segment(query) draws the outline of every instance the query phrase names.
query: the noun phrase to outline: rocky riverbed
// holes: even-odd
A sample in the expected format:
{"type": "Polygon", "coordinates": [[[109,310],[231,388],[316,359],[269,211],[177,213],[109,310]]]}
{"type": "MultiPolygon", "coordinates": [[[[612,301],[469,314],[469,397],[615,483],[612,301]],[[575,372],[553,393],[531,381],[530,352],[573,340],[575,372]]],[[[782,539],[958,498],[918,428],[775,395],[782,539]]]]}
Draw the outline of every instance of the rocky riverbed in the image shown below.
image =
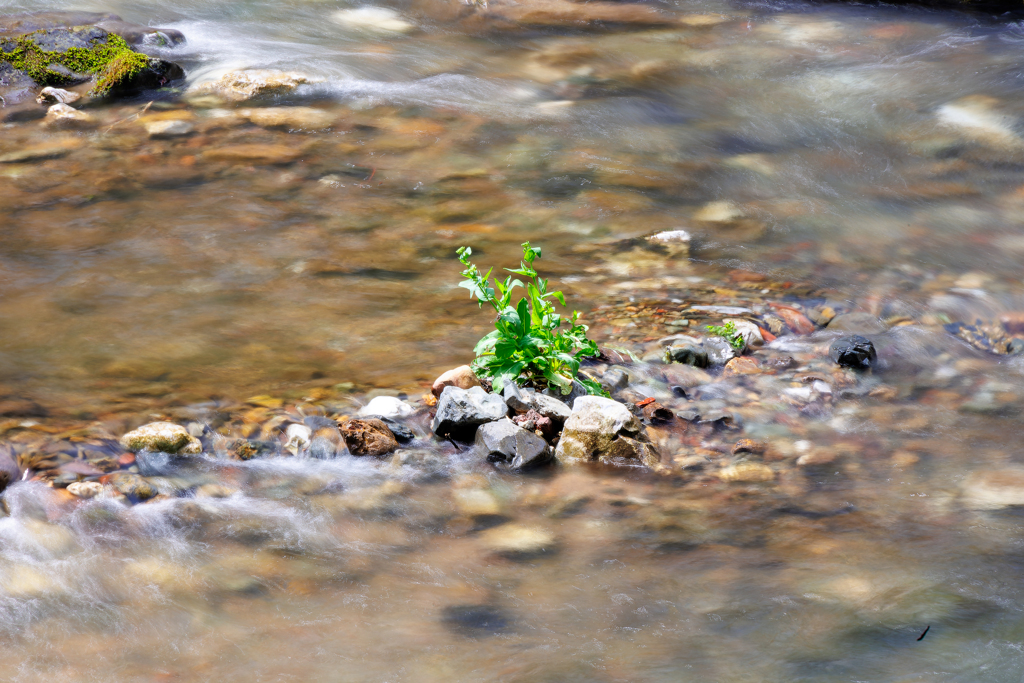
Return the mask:
{"type": "Polygon", "coordinates": [[[0,40],[58,30],[99,45],[117,35],[139,56],[181,69],[113,93],[94,92],[100,72],[2,79],[0,118],[0,631],[5,637],[4,680],[179,680],[638,681],[1019,681],[1021,509],[1024,466],[1015,430],[1024,406],[1024,326],[1019,27],[1010,19],[886,7],[538,2],[415,2],[359,9],[312,2],[110,5],[111,14],[79,14],[41,0],[17,6],[42,13],[0,20],[0,40]],[[468,244],[481,264],[512,267],[525,240],[545,248],[538,270],[566,295],[602,351],[581,368],[611,399],[510,388],[495,394],[465,366],[493,320],[459,289],[455,248],[468,244]]]}

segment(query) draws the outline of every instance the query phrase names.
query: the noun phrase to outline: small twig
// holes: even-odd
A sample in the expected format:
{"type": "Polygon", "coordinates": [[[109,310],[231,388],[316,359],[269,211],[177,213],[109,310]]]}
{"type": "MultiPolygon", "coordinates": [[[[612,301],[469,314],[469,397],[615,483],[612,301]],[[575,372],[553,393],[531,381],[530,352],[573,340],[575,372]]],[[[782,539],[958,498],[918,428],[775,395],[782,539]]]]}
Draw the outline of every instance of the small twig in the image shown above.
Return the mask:
{"type": "Polygon", "coordinates": [[[148,110],[155,101],[150,101],[138,112],[115,122],[108,127],[103,132],[103,134],[109,133],[111,129],[121,123],[136,119],[140,117],[148,111],[148,110]]]}

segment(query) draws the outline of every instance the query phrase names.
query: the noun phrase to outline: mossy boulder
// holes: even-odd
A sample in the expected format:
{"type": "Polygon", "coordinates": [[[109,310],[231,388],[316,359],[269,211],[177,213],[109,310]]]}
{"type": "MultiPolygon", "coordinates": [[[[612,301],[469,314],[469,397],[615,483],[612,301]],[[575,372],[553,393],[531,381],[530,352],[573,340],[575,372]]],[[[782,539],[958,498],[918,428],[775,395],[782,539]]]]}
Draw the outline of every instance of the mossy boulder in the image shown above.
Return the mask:
{"type": "Polygon", "coordinates": [[[45,28],[18,35],[0,36],[0,60],[13,70],[9,78],[28,77],[39,86],[68,85],[92,80],[94,84],[91,93],[95,96],[122,94],[163,86],[184,78],[184,71],[176,65],[134,50],[124,39],[97,26],[84,26],[72,28],[45,28]]]}

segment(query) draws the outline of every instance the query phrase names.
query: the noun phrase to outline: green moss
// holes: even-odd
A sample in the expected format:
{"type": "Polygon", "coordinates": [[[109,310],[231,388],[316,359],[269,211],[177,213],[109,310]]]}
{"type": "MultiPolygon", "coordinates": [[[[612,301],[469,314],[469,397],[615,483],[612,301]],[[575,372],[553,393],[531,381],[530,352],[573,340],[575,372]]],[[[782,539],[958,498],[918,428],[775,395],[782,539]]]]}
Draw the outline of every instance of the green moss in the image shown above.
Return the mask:
{"type": "Polygon", "coordinates": [[[133,50],[119,35],[107,34],[104,42],[93,38],[91,47],[69,47],[63,51],[44,51],[33,39],[34,35],[48,33],[47,29],[0,41],[0,59],[7,61],[15,68],[26,73],[40,85],[61,85],[68,81],[66,76],[51,69],[51,65],[57,64],[79,74],[92,74],[97,78],[91,94],[103,96],[109,93],[111,89],[132,79],[148,66],[148,56],[133,50]]]}

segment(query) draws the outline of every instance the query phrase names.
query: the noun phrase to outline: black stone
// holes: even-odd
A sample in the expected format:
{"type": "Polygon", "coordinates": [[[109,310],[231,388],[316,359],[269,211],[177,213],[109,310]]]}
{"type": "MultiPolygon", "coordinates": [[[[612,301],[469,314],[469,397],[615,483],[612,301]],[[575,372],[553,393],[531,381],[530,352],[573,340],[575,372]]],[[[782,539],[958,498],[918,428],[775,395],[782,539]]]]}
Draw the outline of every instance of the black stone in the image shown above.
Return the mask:
{"type": "Polygon", "coordinates": [[[876,351],[871,341],[859,335],[852,335],[837,339],[830,346],[829,355],[832,360],[841,366],[861,370],[869,368],[876,361],[876,351]]]}
{"type": "Polygon", "coordinates": [[[451,630],[461,635],[476,638],[500,634],[509,631],[512,625],[512,619],[498,607],[487,605],[455,605],[444,608],[442,622],[451,630]]]}
{"type": "Polygon", "coordinates": [[[669,357],[673,362],[690,365],[700,368],[707,368],[709,363],[708,353],[702,347],[692,344],[682,344],[684,345],[670,347],[669,352],[669,357]]]}
{"type": "Polygon", "coordinates": [[[407,443],[415,439],[415,433],[411,430],[393,419],[381,416],[374,416],[385,424],[395,437],[398,442],[403,443],[407,443]]]}

